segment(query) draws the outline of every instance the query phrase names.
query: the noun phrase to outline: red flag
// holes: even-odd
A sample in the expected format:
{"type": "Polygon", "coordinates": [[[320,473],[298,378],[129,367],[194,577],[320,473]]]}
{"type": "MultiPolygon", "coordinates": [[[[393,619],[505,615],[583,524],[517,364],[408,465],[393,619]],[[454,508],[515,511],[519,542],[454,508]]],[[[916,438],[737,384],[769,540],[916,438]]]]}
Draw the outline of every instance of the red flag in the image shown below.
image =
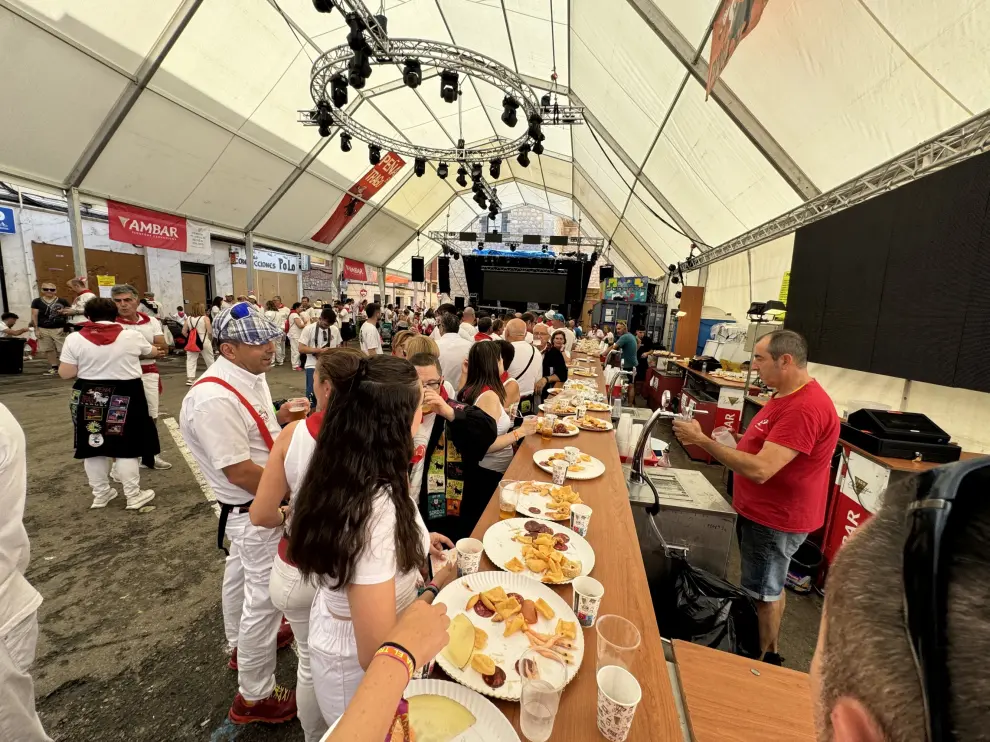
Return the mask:
{"type": "Polygon", "coordinates": [[[366,266],[363,262],[345,258],[343,262],[343,276],[345,280],[354,281],[367,282],[368,279],[366,266]]]}
{"type": "Polygon", "coordinates": [[[109,235],[111,239],[130,244],[185,252],[187,250],[186,219],[113,201],[108,201],[109,235]]]}
{"type": "Polygon", "coordinates": [[[721,6],[716,14],[712,29],[709,73],[706,88],[706,99],[711,92],[738,45],[758,24],[768,0],[722,0],[721,6]]]}
{"type": "Polygon", "coordinates": [[[330,245],[364,205],[364,201],[372,197],[405,165],[405,161],[396,153],[389,152],[383,156],[378,164],[374,166],[356,183],[350,188],[326,222],[311,239],[315,241],[330,245]]]}

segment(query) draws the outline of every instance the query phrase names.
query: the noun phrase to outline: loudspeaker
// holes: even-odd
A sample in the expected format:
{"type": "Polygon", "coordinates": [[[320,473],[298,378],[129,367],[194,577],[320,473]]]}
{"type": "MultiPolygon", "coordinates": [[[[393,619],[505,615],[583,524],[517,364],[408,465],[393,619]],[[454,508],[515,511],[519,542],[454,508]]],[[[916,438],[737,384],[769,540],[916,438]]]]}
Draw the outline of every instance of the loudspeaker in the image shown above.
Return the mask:
{"type": "Polygon", "coordinates": [[[424,275],[424,257],[413,257],[411,260],[411,280],[414,282],[421,282],[425,280],[424,275]]]}
{"type": "Polygon", "coordinates": [[[444,294],[450,294],[449,261],[449,257],[440,257],[437,259],[438,271],[438,292],[444,294]]]}
{"type": "Polygon", "coordinates": [[[614,277],[614,267],[610,265],[603,265],[599,267],[599,275],[601,282],[606,280],[614,277]]]}
{"type": "Polygon", "coordinates": [[[457,310],[463,310],[465,307],[465,298],[461,296],[454,298],[454,303],[457,310]]]}

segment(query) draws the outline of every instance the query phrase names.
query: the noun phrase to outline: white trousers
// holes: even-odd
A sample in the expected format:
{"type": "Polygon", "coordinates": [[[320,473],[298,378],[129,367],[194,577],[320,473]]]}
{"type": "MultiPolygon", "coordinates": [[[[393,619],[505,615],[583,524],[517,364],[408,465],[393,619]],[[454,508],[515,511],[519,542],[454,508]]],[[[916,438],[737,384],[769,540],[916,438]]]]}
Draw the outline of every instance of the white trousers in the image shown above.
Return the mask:
{"type": "Polygon", "coordinates": [[[188,379],[194,379],[196,375],[198,359],[202,356],[206,365],[207,371],[214,361],[214,355],[211,343],[207,343],[202,346],[202,351],[193,352],[191,351],[186,351],[186,373],[188,379]]]}
{"type": "Polygon", "coordinates": [[[222,602],[226,635],[229,645],[237,648],[239,691],[248,702],[266,699],[274,690],[278,629],[283,615],[272,603],[269,592],[270,575],[282,529],[271,529],[253,526],[247,513],[237,514],[231,513],[226,524],[226,535],[230,541],[230,554],[226,560],[222,592],[222,602]]]}
{"type": "Polygon", "coordinates": [[[319,707],[327,724],[332,725],[342,714],[354,695],[365,673],[359,663],[357,645],[353,623],[349,621],[342,621],[328,614],[321,606],[322,600],[318,591],[311,610],[310,623],[310,653],[314,687],[319,707]]]}
{"type": "Polygon", "coordinates": [[[159,411],[159,381],[160,375],[157,373],[145,373],[141,376],[143,384],[150,416],[154,419],[157,419],[159,411]]]}
{"type": "Polygon", "coordinates": [[[288,564],[276,555],[273,565],[269,585],[269,591],[273,605],[283,613],[293,629],[298,655],[296,693],[297,715],[304,732],[306,742],[319,742],[328,727],[318,705],[314,687],[310,661],[309,635],[310,612],[317,588],[310,582],[302,579],[297,568],[288,564]]]}
{"type": "Polygon", "coordinates": [[[290,348],[291,362],[293,368],[298,368],[300,365],[299,340],[298,338],[289,337],[290,348]]]}
{"type": "Polygon", "coordinates": [[[53,742],[45,732],[35,709],[35,696],[33,682],[28,670],[34,661],[38,635],[37,610],[16,625],[8,634],[0,638],[0,739],[22,742],[53,742]]]}
{"type": "Polygon", "coordinates": [[[111,465],[115,460],[115,472],[122,485],[125,497],[129,499],[140,494],[140,479],[139,458],[122,459],[112,459],[108,457],[91,457],[83,460],[85,470],[94,498],[103,497],[110,491],[111,487],[109,476],[111,465]]]}
{"type": "Polygon", "coordinates": [[[275,339],[275,360],[278,365],[282,365],[284,363],[285,355],[285,342],[286,338],[284,335],[275,339]]]}

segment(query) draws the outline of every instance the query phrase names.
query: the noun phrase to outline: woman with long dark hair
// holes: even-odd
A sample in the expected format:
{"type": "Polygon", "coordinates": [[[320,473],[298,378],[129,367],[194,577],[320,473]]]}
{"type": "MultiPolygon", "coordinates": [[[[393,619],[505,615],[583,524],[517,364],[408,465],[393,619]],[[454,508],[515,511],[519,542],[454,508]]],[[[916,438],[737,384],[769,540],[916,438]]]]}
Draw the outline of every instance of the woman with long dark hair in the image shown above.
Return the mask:
{"type": "Polygon", "coordinates": [[[502,381],[505,391],[505,397],[503,406],[513,419],[518,418],[518,405],[520,398],[519,385],[517,380],[510,377],[507,370],[511,365],[515,356],[515,349],[512,343],[502,340],[496,340],[495,344],[499,347],[501,355],[502,365],[505,370],[500,377],[502,381]]]}
{"type": "MultiPolygon", "coordinates": [[[[333,385],[339,392],[331,394],[305,476],[292,501],[292,523],[286,557],[295,564],[303,579],[314,580],[319,586],[311,609],[309,643],[314,686],[319,707],[327,724],[332,724],[344,711],[372,659],[400,613],[416,598],[416,585],[432,542],[409,489],[409,466],[413,456],[413,436],[421,421],[423,392],[416,371],[408,361],[383,355],[360,359],[353,376],[333,385]]],[[[453,574],[447,569],[423,594],[429,601],[453,574]]]]}
{"type": "Polygon", "coordinates": [[[566,343],[566,336],[562,329],[554,331],[547,346],[543,350],[542,368],[543,376],[536,381],[534,389],[537,394],[541,394],[544,401],[548,395],[550,389],[558,383],[567,382],[568,374],[564,350],[566,343]]]}

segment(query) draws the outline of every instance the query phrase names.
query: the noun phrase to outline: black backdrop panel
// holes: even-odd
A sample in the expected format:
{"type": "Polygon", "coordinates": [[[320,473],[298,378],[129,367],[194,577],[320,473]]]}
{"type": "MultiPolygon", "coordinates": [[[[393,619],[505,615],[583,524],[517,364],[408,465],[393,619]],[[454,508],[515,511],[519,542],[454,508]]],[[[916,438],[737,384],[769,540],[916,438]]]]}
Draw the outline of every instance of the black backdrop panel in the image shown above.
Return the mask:
{"type": "Polygon", "coordinates": [[[536,302],[542,304],[562,304],[565,300],[568,277],[567,273],[561,274],[506,272],[484,270],[482,298],[487,303],[493,303],[500,300],[510,302],[536,302]]]}
{"type": "Polygon", "coordinates": [[[955,371],[953,386],[986,392],[990,392],[990,303],[990,231],[990,203],[988,203],[987,216],[984,220],[980,245],[973,265],[972,276],[977,277],[982,276],[984,281],[974,279],[970,285],[969,299],[955,371]]]}

